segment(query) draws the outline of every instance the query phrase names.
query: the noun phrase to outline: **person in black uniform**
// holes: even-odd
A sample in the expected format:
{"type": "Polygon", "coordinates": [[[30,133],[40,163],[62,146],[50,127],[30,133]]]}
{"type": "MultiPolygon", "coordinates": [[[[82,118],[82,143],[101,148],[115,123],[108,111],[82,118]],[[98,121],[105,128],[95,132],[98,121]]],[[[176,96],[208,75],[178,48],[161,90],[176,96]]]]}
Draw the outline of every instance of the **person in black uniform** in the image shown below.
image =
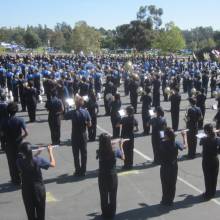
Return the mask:
{"type": "Polygon", "coordinates": [[[89,83],[88,85],[87,81],[85,77],[82,77],[82,80],[79,85],[79,95],[81,96],[85,96],[89,94],[89,83]]]}
{"type": "Polygon", "coordinates": [[[51,93],[52,97],[48,100],[47,101],[45,106],[46,108],[49,112],[48,117],[48,121],[51,134],[52,145],[59,145],[60,143],[60,134],[61,120],[61,116],[64,110],[63,105],[61,100],[57,98],[57,94],[56,90],[53,90],[51,93]]]}
{"type": "Polygon", "coordinates": [[[142,115],[143,131],[144,129],[143,134],[148,135],[149,135],[150,129],[150,121],[151,117],[149,113],[150,107],[151,109],[152,99],[150,93],[151,92],[150,88],[145,88],[145,93],[141,97],[140,101],[142,102],[142,115]]]}
{"type": "Polygon", "coordinates": [[[72,146],[74,161],[75,167],[75,171],[74,175],[77,176],[85,176],[86,171],[87,157],[87,138],[86,129],[87,127],[91,127],[91,117],[88,111],[87,110],[82,108],[84,105],[84,101],[82,97],[78,96],[76,96],[75,101],[76,109],[70,111],[65,114],[64,118],[67,120],[72,120],[72,146]],[[79,157],[81,153],[81,162],[80,164],[79,157]]]}
{"type": "Polygon", "coordinates": [[[160,77],[159,75],[155,75],[155,79],[153,81],[153,105],[155,108],[159,106],[160,106],[160,88],[161,84],[160,81],[160,77]]]}
{"type": "Polygon", "coordinates": [[[203,149],[202,166],[204,175],[205,185],[205,192],[203,195],[204,199],[207,200],[211,199],[215,196],[219,169],[219,162],[218,155],[220,144],[220,138],[216,137],[216,136],[213,130],[213,126],[210,124],[206,124],[204,127],[204,131],[207,136],[207,137],[202,138],[200,141],[200,145],[202,145],[203,149]]]}
{"type": "Polygon", "coordinates": [[[121,107],[121,105],[120,94],[116,93],[114,97],[114,101],[111,104],[110,110],[111,114],[110,112],[112,126],[113,132],[113,138],[119,138],[120,134],[120,126],[117,125],[120,123],[121,118],[119,112],[119,111],[121,107]]]}
{"type": "Polygon", "coordinates": [[[95,141],[96,135],[97,120],[97,116],[99,111],[99,107],[97,102],[96,100],[96,96],[94,92],[91,92],[89,96],[89,100],[86,104],[87,109],[91,117],[91,123],[92,123],[91,127],[88,128],[88,133],[89,141],[95,141]]]}
{"type": "Polygon", "coordinates": [[[6,141],[5,132],[4,134],[4,129],[3,129],[5,124],[7,121],[9,116],[8,114],[7,107],[7,103],[5,101],[6,97],[2,90],[0,90],[0,133],[1,149],[3,151],[5,151],[6,141]]]}
{"type": "Polygon", "coordinates": [[[165,127],[166,129],[167,124],[166,119],[164,117],[164,112],[162,108],[162,107],[159,106],[155,109],[156,113],[156,117],[152,118],[150,122],[150,123],[152,126],[152,133],[151,137],[153,152],[154,156],[154,160],[153,163],[158,164],[160,163],[159,152],[159,148],[161,140],[161,133],[159,132],[164,131],[165,127]]]}
{"type": "Polygon", "coordinates": [[[188,158],[190,159],[194,159],[196,154],[197,139],[196,135],[198,132],[198,124],[201,119],[202,121],[202,114],[200,108],[196,107],[196,100],[193,98],[189,98],[189,103],[190,101],[191,107],[187,110],[186,117],[186,125],[189,130],[187,133],[187,139],[190,140],[188,144],[188,158]]]}
{"type": "Polygon", "coordinates": [[[187,144],[186,139],[186,134],[182,132],[183,138],[183,143],[185,146],[183,146],[178,142],[175,141],[175,134],[172,128],[166,128],[164,132],[164,138],[161,142],[160,149],[159,147],[160,156],[160,160],[161,166],[160,171],[160,175],[162,186],[162,197],[161,204],[169,206],[173,204],[174,196],[175,198],[176,187],[178,168],[177,159],[178,153],[178,149],[183,150],[186,146],[187,144]]]}
{"type": "Polygon", "coordinates": [[[214,98],[213,94],[216,89],[217,79],[215,78],[217,78],[216,74],[212,74],[210,83],[211,93],[211,98],[214,98]]]}
{"type": "Polygon", "coordinates": [[[26,102],[25,93],[25,89],[24,87],[25,81],[23,77],[23,74],[20,74],[19,76],[18,85],[19,91],[20,101],[23,113],[24,112],[26,111],[26,102]]]}
{"type": "Polygon", "coordinates": [[[16,162],[19,170],[22,182],[22,186],[21,188],[22,192],[22,196],[28,219],[29,220],[45,220],[45,212],[46,196],[46,192],[42,176],[41,169],[46,169],[46,170],[50,167],[55,167],[56,162],[55,161],[52,150],[52,146],[48,146],[48,152],[50,161],[45,160],[44,158],[38,157],[40,151],[35,155],[32,154],[31,143],[25,142],[20,145],[19,150],[20,150],[19,157],[16,162]]]}
{"type": "Polygon", "coordinates": [[[113,97],[116,93],[117,89],[115,85],[111,82],[111,77],[107,76],[106,83],[104,85],[105,88],[104,93],[104,103],[106,115],[110,115],[110,105],[112,100],[107,97],[110,93],[113,97]]]}
{"type": "Polygon", "coordinates": [[[16,159],[18,158],[19,146],[22,141],[28,134],[25,123],[22,119],[15,116],[18,110],[18,106],[16,102],[12,102],[8,104],[7,110],[9,115],[9,119],[8,120],[5,124],[3,128],[4,133],[6,138],[6,145],[5,150],[8,162],[10,175],[11,176],[11,180],[13,184],[18,185],[20,184],[20,179],[18,170],[16,164],[16,159]]]}
{"type": "Polygon", "coordinates": [[[121,138],[125,139],[129,139],[129,141],[126,141],[123,146],[124,146],[124,149],[125,157],[123,169],[132,169],[133,167],[133,158],[134,140],[134,132],[138,131],[138,123],[136,119],[134,117],[134,110],[132,106],[128,106],[126,109],[127,116],[121,119],[121,138]]]}
{"type": "Polygon", "coordinates": [[[135,74],[136,75],[132,75],[132,80],[130,82],[129,86],[130,98],[130,102],[134,109],[134,113],[136,114],[137,113],[137,109],[138,95],[139,79],[139,77],[135,74]]]}
{"type": "Polygon", "coordinates": [[[99,164],[98,181],[100,194],[102,214],[103,218],[111,219],[115,216],[116,210],[118,180],[116,168],[116,158],[119,158],[123,160],[125,159],[122,144],[120,144],[120,149],[113,149],[113,148],[110,135],[104,133],[100,135],[99,142],[99,148],[97,151],[97,159],[99,159],[99,164]]]}
{"type": "Polygon", "coordinates": [[[171,113],[172,125],[172,129],[173,127],[174,131],[177,131],[178,130],[179,122],[179,115],[180,109],[181,95],[179,93],[179,88],[177,87],[175,87],[173,91],[173,93],[170,97],[171,107],[171,113]]]}
{"type": "Polygon", "coordinates": [[[27,108],[30,121],[31,122],[35,122],[36,118],[36,114],[37,100],[37,92],[36,88],[33,87],[33,83],[34,82],[30,81],[29,80],[28,85],[25,89],[25,95],[27,108]]]}
{"type": "Polygon", "coordinates": [[[206,89],[202,88],[198,95],[196,97],[196,106],[200,108],[202,115],[202,120],[199,121],[198,128],[201,129],[203,128],[203,123],[205,115],[206,106],[205,105],[206,99],[205,90],[206,89]]]}

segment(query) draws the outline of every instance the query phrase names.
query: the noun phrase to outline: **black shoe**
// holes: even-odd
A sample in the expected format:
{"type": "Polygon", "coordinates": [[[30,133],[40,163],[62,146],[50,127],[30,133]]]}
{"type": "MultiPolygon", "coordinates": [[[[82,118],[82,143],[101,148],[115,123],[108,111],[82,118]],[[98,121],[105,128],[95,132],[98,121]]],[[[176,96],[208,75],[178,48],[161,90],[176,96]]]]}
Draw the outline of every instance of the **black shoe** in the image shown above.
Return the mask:
{"type": "Polygon", "coordinates": [[[80,177],[80,175],[81,175],[79,171],[77,171],[72,174],[76,177],[80,177]]]}

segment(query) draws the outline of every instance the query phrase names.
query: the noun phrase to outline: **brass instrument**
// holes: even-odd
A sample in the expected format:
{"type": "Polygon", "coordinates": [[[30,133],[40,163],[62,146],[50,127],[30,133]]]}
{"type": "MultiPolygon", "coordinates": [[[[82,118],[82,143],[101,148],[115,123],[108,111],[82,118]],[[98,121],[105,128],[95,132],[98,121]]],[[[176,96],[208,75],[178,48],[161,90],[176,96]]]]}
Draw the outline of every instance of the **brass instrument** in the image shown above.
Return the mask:
{"type": "Polygon", "coordinates": [[[125,71],[126,71],[131,74],[134,69],[133,65],[131,61],[127,61],[124,66],[125,71]]]}

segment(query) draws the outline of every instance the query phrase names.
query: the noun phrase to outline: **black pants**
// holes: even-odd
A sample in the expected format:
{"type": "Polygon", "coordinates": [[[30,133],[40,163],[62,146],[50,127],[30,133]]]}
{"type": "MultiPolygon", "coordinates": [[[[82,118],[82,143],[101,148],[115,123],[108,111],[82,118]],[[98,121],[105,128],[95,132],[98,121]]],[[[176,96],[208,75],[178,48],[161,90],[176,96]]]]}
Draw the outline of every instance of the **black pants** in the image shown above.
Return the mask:
{"type": "Polygon", "coordinates": [[[191,159],[195,158],[196,154],[197,140],[197,139],[196,135],[198,131],[196,130],[191,130],[191,129],[187,132],[188,148],[188,157],[191,159]]]}
{"type": "Polygon", "coordinates": [[[20,94],[20,101],[21,103],[22,111],[26,111],[26,106],[27,108],[26,104],[26,101],[24,95],[22,94],[20,94]]]}
{"type": "Polygon", "coordinates": [[[89,140],[94,141],[96,137],[96,133],[97,119],[95,115],[93,118],[92,116],[92,120],[91,123],[92,121],[92,126],[88,128],[88,132],[89,140]]]}
{"type": "Polygon", "coordinates": [[[48,120],[50,131],[51,131],[51,135],[52,145],[59,145],[60,143],[60,134],[61,120],[60,115],[55,115],[53,116],[49,116],[48,120]]]}
{"type": "Polygon", "coordinates": [[[144,134],[145,134],[149,135],[150,129],[150,117],[151,116],[147,115],[147,113],[145,113],[143,114],[142,112],[142,119],[144,134]]]}
{"type": "Polygon", "coordinates": [[[205,106],[198,106],[200,107],[203,119],[198,122],[198,126],[200,130],[201,129],[203,128],[203,124],[205,115],[205,106]]]}
{"type": "Polygon", "coordinates": [[[35,189],[29,190],[28,189],[28,188],[24,186],[24,188],[22,185],[22,194],[23,200],[25,207],[26,212],[28,217],[28,220],[45,220],[45,208],[46,194],[44,185],[39,183],[40,184],[35,185],[35,189]]]}
{"type": "Polygon", "coordinates": [[[87,138],[86,133],[84,133],[82,134],[76,135],[72,137],[72,147],[73,155],[74,159],[75,169],[76,174],[85,174],[86,170],[87,158],[87,138]],[[81,164],[80,161],[80,155],[81,157],[81,164]]]}
{"type": "Polygon", "coordinates": [[[112,115],[111,114],[111,119],[113,134],[113,138],[119,138],[120,134],[120,126],[117,127],[117,126],[120,122],[120,118],[119,120],[116,116],[112,115]]]}
{"type": "Polygon", "coordinates": [[[219,161],[218,157],[214,157],[207,160],[203,159],[202,162],[203,174],[204,172],[205,187],[206,191],[205,192],[205,196],[208,198],[214,197],[216,192],[217,181],[219,169],[219,161]]]}
{"type": "Polygon", "coordinates": [[[156,136],[152,134],[151,138],[153,151],[154,157],[154,161],[155,163],[159,163],[160,161],[159,154],[160,140],[160,136],[159,138],[156,134],[156,136]]]}
{"type": "Polygon", "coordinates": [[[171,109],[171,113],[172,125],[173,130],[176,131],[178,130],[179,120],[179,109],[176,111],[172,111],[171,109]]]}
{"type": "Polygon", "coordinates": [[[34,122],[36,119],[36,103],[35,105],[33,104],[34,105],[27,104],[27,108],[30,121],[30,122],[34,122]]]}
{"type": "Polygon", "coordinates": [[[160,93],[153,93],[153,105],[155,108],[159,106],[160,106],[160,93]]]}
{"type": "Polygon", "coordinates": [[[173,202],[175,195],[177,178],[178,166],[176,162],[173,164],[161,165],[160,171],[160,175],[162,187],[162,200],[161,202],[166,205],[171,205],[173,202]]]}
{"type": "Polygon", "coordinates": [[[133,155],[134,143],[134,139],[130,139],[129,141],[124,142],[123,146],[125,157],[124,164],[124,168],[125,168],[129,169],[133,167],[133,155]]]}
{"type": "Polygon", "coordinates": [[[18,149],[17,151],[19,144],[9,143],[11,144],[7,143],[6,146],[6,150],[5,148],[8,163],[10,176],[11,178],[12,183],[16,184],[20,184],[20,179],[19,172],[17,166],[16,161],[18,157],[18,149]]]}
{"type": "Polygon", "coordinates": [[[111,101],[106,100],[104,95],[104,104],[106,115],[110,115],[110,105],[111,101]]]}
{"type": "Polygon", "coordinates": [[[110,175],[103,174],[99,174],[98,179],[99,189],[100,193],[101,205],[102,214],[104,218],[113,218],[116,212],[116,208],[117,194],[118,180],[116,172],[115,174],[108,174],[110,175]]]}
{"type": "Polygon", "coordinates": [[[138,94],[134,93],[136,94],[130,93],[130,101],[133,108],[134,108],[134,112],[137,113],[137,104],[138,94]]]}

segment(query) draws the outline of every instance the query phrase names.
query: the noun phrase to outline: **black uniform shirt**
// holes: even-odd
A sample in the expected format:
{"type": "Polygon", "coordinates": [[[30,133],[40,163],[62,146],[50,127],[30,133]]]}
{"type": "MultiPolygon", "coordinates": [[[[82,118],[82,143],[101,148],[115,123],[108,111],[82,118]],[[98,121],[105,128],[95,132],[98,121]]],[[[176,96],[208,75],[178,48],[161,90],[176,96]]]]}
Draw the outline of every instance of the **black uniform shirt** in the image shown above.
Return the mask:
{"type": "Polygon", "coordinates": [[[26,187],[31,186],[36,183],[43,183],[42,172],[41,174],[41,169],[43,169],[47,170],[50,166],[50,162],[41,157],[34,157],[33,160],[33,167],[30,167],[30,165],[28,165],[26,160],[20,156],[17,160],[17,165],[20,172],[21,172],[22,184],[23,188],[25,185],[26,187]]]}
{"type": "Polygon", "coordinates": [[[171,105],[171,111],[179,111],[180,107],[181,97],[179,94],[175,94],[170,97],[171,105]]]}
{"type": "Polygon", "coordinates": [[[198,129],[198,122],[202,115],[200,108],[193,106],[192,107],[188,109],[187,114],[187,128],[192,129],[198,129]]]}
{"type": "Polygon", "coordinates": [[[215,138],[205,137],[200,140],[200,145],[204,146],[203,147],[203,151],[202,156],[203,154],[203,159],[212,159],[213,157],[217,157],[219,149],[220,143],[220,138],[215,138]]]}
{"type": "Polygon", "coordinates": [[[145,114],[149,114],[148,110],[151,108],[152,99],[150,95],[144,95],[142,96],[140,101],[142,101],[142,115],[144,113],[145,114]]]}
{"type": "Polygon", "coordinates": [[[64,118],[67,120],[72,120],[72,136],[79,136],[81,137],[86,131],[87,123],[91,121],[91,118],[89,113],[86,109],[80,108],[79,109],[73,110],[70,111],[66,113],[64,118]]]}
{"type": "Polygon", "coordinates": [[[133,139],[134,137],[134,127],[138,125],[138,123],[136,119],[132,116],[128,116],[123,118],[122,117],[121,123],[122,125],[121,138],[128,138],[133,139]]]}
{"type": "Polygon", "coordinates": [[[167,125],[166,119],[163,117],[155,117],[151,119],[150,123],[152,126],[152,136],[154,136],[159,139],[160,139],[160,131],[164,131],[164,130],[167,125]]]}
{"type": "Polygon", "coordinates": [[[161,165],[168,165],[175,164],[177,162],[178,150],[181,147],[179,142],[174,142],[167,140],[163,140],[162,142],[161,140],[160,151],[160,155],[161,165]]]}
{"type": "Polygon", "coordinates": [[[15,116],[12,117],[11,116],[5,124],[3,129],[5,133],[7,142],[11,143],[15,143],[19,144],[22,140],[22,129],[26,129],[26,127],[25,123],[23,119],[15,116]]]}
{"type": "Polygon", "coordinates": [[[62,104],[61,100],[56,97],[52,97],[51,99],[47,101],[45,106],[46,108],[49,112],[49,117],[52,116],[59,116],[62,110],[62,104]]]}

